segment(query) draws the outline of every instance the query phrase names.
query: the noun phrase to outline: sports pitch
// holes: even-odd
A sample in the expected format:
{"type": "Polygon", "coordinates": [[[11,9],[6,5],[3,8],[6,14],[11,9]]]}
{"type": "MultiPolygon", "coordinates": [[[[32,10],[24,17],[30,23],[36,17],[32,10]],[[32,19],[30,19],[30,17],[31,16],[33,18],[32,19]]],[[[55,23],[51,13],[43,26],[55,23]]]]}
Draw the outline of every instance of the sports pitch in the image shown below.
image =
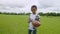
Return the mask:
{"type": "MultiPolygon", "coordinates": [[[[28,32],[28,15],[0,15],[0,34],[27,34],[28,32]]],[[[45,16],[41,16],[40,19],[41,22],[41,26],[37,28],[37,34],[60,34],[60,16],[55,16],[57,17],[53,16],[47,16],[49,17],[45,16]]]]}

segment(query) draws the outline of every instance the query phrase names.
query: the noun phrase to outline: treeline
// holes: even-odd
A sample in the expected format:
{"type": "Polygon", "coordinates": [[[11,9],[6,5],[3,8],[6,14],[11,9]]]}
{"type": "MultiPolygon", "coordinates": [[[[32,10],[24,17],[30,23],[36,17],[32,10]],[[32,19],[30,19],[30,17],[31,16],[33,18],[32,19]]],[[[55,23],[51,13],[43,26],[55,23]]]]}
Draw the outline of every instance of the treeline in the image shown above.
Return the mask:
{"type": "Polygon", "coordinates": [[[26,13],[12,13],[4,12],[0,12],[0,14],[11,15],[24,15],[26,13]]]}
{"type": "Polygon", "coordinates": [[[0,12],[0,14],[11,15],[29,15],[31,13],[14,13],[4,12],[0,12]]]}
{"type": "MultiPolygon", "coordinates": [[[[51,13],[53,12],[49,13],[44,13],[40,12],[39,15],[42,16],[60,16],[60,13],[51,13]]],[[[12,15],[29,15],[31,13],[10,13],[4,12],[0,12],[0,14],[12,15]]]]}
{"type": "Polygon", "coordinates": [[[60,16],[60,13],[51,13],[53,12],[49,13],[44,13],[40,12],[39,15],[44,16],[60,16]]]}

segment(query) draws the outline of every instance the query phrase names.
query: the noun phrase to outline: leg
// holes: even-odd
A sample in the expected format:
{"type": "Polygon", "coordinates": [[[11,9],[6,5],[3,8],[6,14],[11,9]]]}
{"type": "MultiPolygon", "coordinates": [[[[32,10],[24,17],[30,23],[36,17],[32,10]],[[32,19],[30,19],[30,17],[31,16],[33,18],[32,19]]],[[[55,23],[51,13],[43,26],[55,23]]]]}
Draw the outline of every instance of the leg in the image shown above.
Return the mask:
{"type": "Polygon", "coordinates": [[[32,30],[28,30],[28,34],[31,34],[32,30]]]}
{"type": "Polygon", "coordinates": [[[35,31],[34,29],[32,33],[35,34],[36,34],[36,28],[35,31]]]}

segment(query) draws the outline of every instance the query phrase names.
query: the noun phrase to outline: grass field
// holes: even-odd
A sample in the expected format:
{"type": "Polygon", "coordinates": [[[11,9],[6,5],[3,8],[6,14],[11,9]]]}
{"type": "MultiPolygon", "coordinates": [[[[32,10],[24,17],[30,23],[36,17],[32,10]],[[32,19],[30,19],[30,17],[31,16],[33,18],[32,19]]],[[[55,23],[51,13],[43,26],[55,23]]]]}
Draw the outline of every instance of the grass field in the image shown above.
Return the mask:
{"type": "MultiPolygon", "coordinates": [[[[0,34],[27,34],[28,32],[28,16],[26,15],[0,15],[0,34]]],[[[41,26],[37,28],[37,34],[60,34],[60,17],[58,16],[54,17],[54,16],[45,17],[47,16],[41,16],[40,20],[41,18],[41,26]]]]}

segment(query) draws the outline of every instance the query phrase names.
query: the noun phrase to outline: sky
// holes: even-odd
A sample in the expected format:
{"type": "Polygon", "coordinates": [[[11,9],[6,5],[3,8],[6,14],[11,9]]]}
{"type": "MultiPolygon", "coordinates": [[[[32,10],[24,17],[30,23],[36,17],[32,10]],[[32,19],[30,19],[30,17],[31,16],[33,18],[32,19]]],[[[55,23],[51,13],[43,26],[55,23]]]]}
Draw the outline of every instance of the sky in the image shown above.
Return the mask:
{"type": "Polygon", "coordinates": [[[60,13],[60,0],[0,0],[0,12],[11,12],[20,13],[24,13],[25,12],[26,13],[31,12],[31,9],[30,9],[32,5],[36,5],[38,9],[37,12],[45,12],[43,13],[50,12],[56,12],[60,13]]]}

